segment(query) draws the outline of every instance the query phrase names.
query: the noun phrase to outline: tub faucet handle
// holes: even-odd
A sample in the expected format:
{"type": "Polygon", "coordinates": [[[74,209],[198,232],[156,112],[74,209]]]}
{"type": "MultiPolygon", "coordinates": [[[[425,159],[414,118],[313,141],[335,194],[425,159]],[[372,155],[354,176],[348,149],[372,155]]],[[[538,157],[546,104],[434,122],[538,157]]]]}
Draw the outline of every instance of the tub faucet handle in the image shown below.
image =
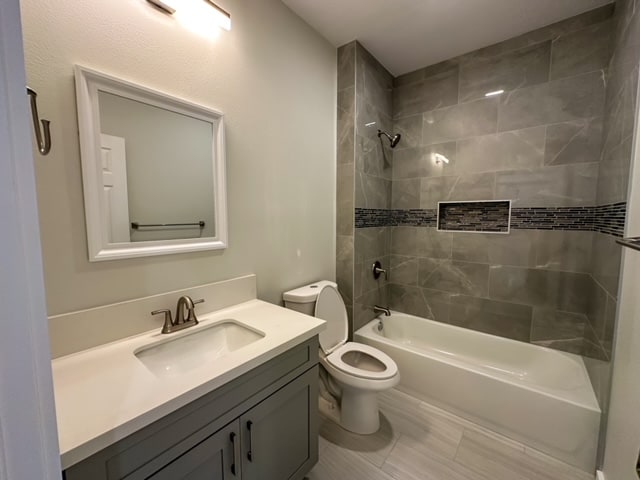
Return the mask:
{"type": "Polygon", "coordinates": [[[378,261],[376,260],[372,267],[372,272],[375,279],[379,278],[381,274],[384,274],[385,280],[388,280],[387,272],[386,270],[382,268],[382,264],[378,261]]]}

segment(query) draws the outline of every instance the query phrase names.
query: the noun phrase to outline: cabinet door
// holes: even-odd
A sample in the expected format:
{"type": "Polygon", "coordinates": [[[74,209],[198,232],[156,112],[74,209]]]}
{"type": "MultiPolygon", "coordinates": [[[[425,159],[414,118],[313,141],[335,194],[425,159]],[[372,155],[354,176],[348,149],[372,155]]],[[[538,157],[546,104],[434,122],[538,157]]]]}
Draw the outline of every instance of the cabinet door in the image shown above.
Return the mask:
{"type": "Polygon", "coordinates": [[[148,480],[218,480],[241,479],[241,473],[239,422],[236,420],[194,447],[148,478],[148,480]]]}
{"type": "Polygon", "coordinates": [[[243,452],[242,457],[243,480],[278,480],[301,479],[317,461],[318,455],[318,395],[317,391],[318,367],[316,366],[282,388],[240,417],[243,452]]]}

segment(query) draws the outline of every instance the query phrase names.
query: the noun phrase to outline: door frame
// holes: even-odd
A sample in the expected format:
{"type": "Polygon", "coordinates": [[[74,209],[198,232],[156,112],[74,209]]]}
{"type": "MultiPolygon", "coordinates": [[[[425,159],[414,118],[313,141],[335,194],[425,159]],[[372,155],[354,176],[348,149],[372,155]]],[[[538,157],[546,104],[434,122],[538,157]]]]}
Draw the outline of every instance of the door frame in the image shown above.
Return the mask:
{"type": "MultiPolygon", "coordinates": [[[[2,316],[0,327],[0,480],[60,479],[61,474],[54,401],[49,341],[38,218],[31,125],[25,88],[26,82],[19,0],[1,0],[0,5],[0,311],[2,316]]],[[[44,162],[48,158],[37,158],[44,162]]]]}

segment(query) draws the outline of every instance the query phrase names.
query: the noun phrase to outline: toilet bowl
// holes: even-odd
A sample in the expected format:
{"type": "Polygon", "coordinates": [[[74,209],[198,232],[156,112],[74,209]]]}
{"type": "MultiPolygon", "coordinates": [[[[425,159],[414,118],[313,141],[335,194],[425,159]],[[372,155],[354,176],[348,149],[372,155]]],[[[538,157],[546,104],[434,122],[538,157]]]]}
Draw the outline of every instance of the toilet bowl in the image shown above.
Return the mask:
{"type": "MultiPolygon", "coordinates": [[[[339,415],[328,413],[328,417],[337,419],[343,428],[358,434],[369,434],[377,432],[380,425],[377,398],[377,392],[394,387],[399,383],[400,378],[397,366],[388,355],[370,346],[354,342],[347,342],[348,334],[348,318],[344,303],[333,282],[322,281],[283,293],[285,307],[323,319],[327,322],[326,329],[320,333],[320,362],[329,377],[329,384],[325,386],[327,391],[333,395],[334,404],[328,406],[329,410],[337,406],[339,415]]],[[[328,401],[325,394],[321,403],[321,412],[328,401]]]]}

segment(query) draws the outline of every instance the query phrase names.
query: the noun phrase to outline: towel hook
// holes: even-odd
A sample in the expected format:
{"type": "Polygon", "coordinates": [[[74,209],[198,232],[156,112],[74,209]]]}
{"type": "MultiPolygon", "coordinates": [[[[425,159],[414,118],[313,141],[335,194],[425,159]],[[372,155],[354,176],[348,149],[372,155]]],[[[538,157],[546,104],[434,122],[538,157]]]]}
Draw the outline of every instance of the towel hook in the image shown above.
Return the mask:
{"type": "Polygon", "coordinates": [[[29,95],[31,107],[33,123],[34,128],[39,151],[43,155],[47,155],[51,148],[50,121],[48,120],[41,120],[43,131],[40,130],[39,119],[36,100],[37,94],[33,89],[27,87],[27,94],[29,95]]]}

